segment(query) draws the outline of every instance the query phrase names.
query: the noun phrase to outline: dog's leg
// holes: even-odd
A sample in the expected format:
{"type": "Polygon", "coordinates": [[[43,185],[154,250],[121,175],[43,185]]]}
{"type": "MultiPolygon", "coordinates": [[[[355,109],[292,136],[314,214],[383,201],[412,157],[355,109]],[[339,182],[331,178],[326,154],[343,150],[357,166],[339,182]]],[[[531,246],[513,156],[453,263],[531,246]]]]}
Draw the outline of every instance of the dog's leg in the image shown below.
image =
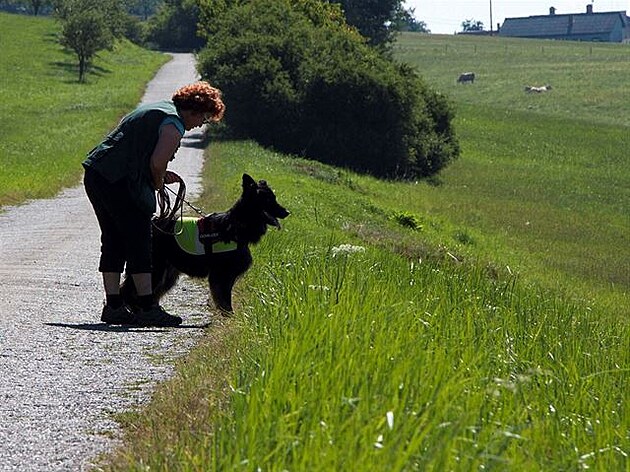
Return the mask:
{"type": "Polygon", "coordinates": [[[208,277],[209,286],[212,298],[217,308],[225,314],[230,314],[233,312],[232,301],[232,291],[236,282],[249,268],[252,262],[252,258],[248,248],[242,248],[233,253],[227,253],[216,255],[212,260],[208,277]]]}
{"type": "Polygon", "coordinates": [[[153,292],[157,302],[169,291],[173,288],[179,278],[180,272],[168,263],[159,271],[154,270],[153,277],[153,292]]]}
{"type": "Polygon", "coordinates": [[[132,277],[125,273],[120,287],[120,293],[122,297],[124,302],[127,306],[133,310],[137,310],[139,306],[138,301],[138,297],[136,288],[134,283],[132,277]]]}
{"type": "Polygon", "coordinates": [[[215,306],[224,314],[229,314],[233,313],[232,302],[232,289],[236,280],[236,277],[227,278],[224,274],[219,276],[209,273],[208,280],[211,295],[215,306]]]}

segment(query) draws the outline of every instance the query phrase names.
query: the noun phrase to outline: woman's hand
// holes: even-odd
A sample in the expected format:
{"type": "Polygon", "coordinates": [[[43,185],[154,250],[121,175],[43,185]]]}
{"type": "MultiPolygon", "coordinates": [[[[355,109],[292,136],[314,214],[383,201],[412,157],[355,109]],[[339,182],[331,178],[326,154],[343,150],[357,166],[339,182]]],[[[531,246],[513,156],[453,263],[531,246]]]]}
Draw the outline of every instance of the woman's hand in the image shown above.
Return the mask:
{"type": "Polygon", "coordinates": [[[164,178],[164,184],[170,184],[177,183],[182,181],[181,177],[177,174],[171,171],[167,170],[165,173],[164,178]]]}

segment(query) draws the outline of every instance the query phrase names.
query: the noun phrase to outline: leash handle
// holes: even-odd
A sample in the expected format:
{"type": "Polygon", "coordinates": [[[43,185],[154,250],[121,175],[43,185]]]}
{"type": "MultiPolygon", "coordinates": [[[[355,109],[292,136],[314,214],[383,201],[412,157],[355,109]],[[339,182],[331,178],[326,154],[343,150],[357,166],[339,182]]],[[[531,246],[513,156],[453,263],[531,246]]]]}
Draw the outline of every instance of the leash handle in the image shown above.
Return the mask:
{"type": "MultiPolygon", "coordinates": [[[[167,190],[177,196],[176,202],[179,200],[184,203],[193,210],[201,216],[205,216],[205,214],[202,210],[197,207],[196,207],[189,202],[184,198],[185,194],[185,184],[184,186],[184,194],[180,197],[179,192],[175,192],[171,189],[167,187],[166,186],[167,190]]],[[[181,185],[183,185],[184,184],[182,179],[180,186],[180,192],[181,190],[181,185]]]]}
{"type": "Polygon", "coordinates": [[[195,207],[185,199],[186,187],[184,180],[176,172],[169,171],[173,182],[179,185],[177,192],[173,190],[165,183],[157,194],[157,200],[159,211],[153,222],[154,227],[163,233],[168,234],[172,234],[159,227],[154,221],[162,221],[173,222],[177,220],[183,220],[183,203],[185,203],[197,213],[203,217],[205,215],[201,209],[195,207]],[[176,196],[174,201],[171,205],[171,199],[168,192],[176,196]]]}

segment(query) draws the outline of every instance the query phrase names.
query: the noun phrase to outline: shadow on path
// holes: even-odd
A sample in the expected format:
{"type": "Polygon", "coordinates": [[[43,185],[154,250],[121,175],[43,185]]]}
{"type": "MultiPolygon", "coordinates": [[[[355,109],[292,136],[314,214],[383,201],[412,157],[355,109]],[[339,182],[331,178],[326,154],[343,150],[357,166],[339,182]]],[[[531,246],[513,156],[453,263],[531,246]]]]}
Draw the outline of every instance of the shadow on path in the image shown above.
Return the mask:
{"type": "Polygon", "coordinates": [[[207,323],[196,325],[181,325],[174,327],[163,328],[149,327],[140,327],[129,325],[111,325],[104,323],[80,323],[76,324],[64,323],[57,323],[51,322],[49,323],[44,323],[44,325],[55,327],[71,328],[72,329],[92,331],[117,332],[163,332],[172,329],[204,329],[210,326],[211,323],[207,323]]]}

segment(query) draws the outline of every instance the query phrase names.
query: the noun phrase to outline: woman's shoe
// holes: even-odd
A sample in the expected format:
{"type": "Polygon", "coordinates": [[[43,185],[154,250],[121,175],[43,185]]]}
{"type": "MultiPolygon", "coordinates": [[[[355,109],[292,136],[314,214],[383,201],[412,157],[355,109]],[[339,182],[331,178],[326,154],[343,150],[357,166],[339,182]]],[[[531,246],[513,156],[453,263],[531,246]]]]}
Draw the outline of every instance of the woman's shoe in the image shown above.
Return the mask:
{"type": "Polygon", "coordinates": [[[124,304],[118,308],[113,308],[108,305],[104,305],[101,317],[101,321],[109,324],[118,325],[135,324],[135,315],[124,304]]]}
{"type": "Polygon", "coordinates": [[[172,327],[180,325],[182,322],[182,318],[168,313],[159,305],[155,305],[146,310],[141,310],[136,313],[135,318],[136,320],[134,324],[137,326],[146,327],[172,327]]]}

